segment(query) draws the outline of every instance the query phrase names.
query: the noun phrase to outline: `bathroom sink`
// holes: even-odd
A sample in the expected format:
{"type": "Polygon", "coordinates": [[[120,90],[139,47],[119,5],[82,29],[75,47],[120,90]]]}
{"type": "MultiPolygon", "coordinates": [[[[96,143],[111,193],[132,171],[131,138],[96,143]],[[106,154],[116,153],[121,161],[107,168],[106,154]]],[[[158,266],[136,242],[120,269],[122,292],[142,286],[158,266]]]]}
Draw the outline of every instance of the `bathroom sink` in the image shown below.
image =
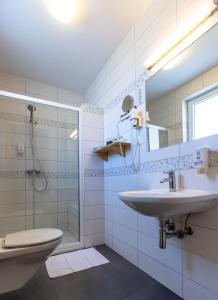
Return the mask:
{"type": "Polygon", "coordinates": [[[165,218],[181,215],[189,213],[194,213],[201,212],[208,209],[214,205],[218,199],[218,192],[212,192],[201,190],[187,189],[183,190],[179,190],[175,192],[169,192],[169,190],[162,189],[156,190],[148,190],[134,191],[120,192],[119,197],[124,203],[141,214],[154,217],[165,218]]]}

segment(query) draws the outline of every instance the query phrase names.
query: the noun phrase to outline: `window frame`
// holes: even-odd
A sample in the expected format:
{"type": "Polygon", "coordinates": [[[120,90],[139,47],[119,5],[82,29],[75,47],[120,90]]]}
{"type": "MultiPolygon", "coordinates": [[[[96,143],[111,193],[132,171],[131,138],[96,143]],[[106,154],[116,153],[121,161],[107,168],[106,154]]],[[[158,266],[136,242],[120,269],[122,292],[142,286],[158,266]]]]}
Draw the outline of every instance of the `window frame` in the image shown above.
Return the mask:
{"type": "Polygon", "coordinates": [[[185,105],[185,114],[184,118],[186,121],[186,141],[191,141],[196,140],[195,138],[194,125],[195,118],[194,111],[194,106],[197,104],[205,101],[213,96],[214,96],[218,95],[218,82],[214,84],[209,86],[185,98],[183,101],[185,105]]]}

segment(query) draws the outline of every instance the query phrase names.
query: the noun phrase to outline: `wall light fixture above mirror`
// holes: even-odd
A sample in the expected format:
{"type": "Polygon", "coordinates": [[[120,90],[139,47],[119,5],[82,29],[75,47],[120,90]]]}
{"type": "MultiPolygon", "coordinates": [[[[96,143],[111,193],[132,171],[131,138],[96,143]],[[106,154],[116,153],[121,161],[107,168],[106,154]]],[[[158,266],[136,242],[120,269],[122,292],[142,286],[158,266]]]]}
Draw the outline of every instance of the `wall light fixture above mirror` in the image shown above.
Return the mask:
{"type": "Polygon", "coordinates": [[[218,1],[216,0],[212,0],[205,3],[188,19],[179,26],[172,35],[161,44],[156,50],[152,52],[151,56],[148,57],[145,62],[145,68],[152,74],[159,70],[163,67],[169,62],[176,57],[186,49],[195,41],[211,28],[217,21],[218,1]]]}
{"type": "Polygon", "coordinates": [[[217,49],[218,41],[218,25],[215,25],[188,48],[153,75],[146,81],[146,110],[149,117],[147,121],[148,151],[154,150],[172,145],[181,143],[197,139],[216,134],[218,134],[218,53],[217,49]]]}

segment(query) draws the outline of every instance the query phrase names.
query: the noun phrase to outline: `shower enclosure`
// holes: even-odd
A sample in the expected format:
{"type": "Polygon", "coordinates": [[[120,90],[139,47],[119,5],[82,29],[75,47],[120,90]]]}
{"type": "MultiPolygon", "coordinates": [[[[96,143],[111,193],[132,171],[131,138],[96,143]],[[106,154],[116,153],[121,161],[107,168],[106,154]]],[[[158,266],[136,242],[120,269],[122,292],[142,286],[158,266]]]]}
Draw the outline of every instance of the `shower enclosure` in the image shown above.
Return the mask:
{"type": "Polygon", "coordinates": [[[80,242],[80,213],[79,172],[79,109],[64,105],[43,100],[25,97],[35,101],[24,100],[5,96],[0,96],[0,237],[4,237],[8,233],[35,228],[58,228],[64,231],[64,235],[63,240],[57,251],[64,251],[76,247],[80,242]]]}

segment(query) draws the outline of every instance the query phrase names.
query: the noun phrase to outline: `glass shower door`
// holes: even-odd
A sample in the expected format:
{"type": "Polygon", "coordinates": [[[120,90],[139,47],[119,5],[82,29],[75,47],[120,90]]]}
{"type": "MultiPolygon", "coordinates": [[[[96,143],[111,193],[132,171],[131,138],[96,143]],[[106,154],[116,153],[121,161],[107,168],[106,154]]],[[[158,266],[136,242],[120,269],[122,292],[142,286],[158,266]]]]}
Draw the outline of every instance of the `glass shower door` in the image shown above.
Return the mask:
{"type": "Polygon", "coordinates": [[[8,100],[7,97],[0,96],[0,238],[4,237],[6,234],[17,231],[25,230],[27,228],[27,224],[26,197],[25,160],[25,129],[26,125],[25,118],[25,105],[22,101],[18,101],[15,99],[8,100]]]}
{"type": "Polygon", "coordinates": [[[59,249],[71,249],[80,241],[79,198],[79,112],[74,110],[70,110],[51,105],[32,103],[18,99],[0,96],[0,239],[9,233],[35,228],[58,228],[64,231],[64,237],[59,249]]]}
{"type": "Polygon", "coordinates": [[[27,185],[26,194],[27,210],[29,213],[28,226],[34,228],[43,228],[48,227],[61,229],[64,233],[62,244],[59,248],[67,248],[72,246],[72,243],[79,242],[80,238],[79,233],[79,141],[78,137],[79,127],[79,114],[77,111],[69,110],[37,103],[26,103],[26,179],[27,185]]]}
{"type": "Polygon", "coordinates": [[[59,215],[59,223],[64,231],[63,243],[67,245],[69,243],[76,242],[80,241],[80,224],[79,213],[80,209],[79,204],[80,204],[79,199],[79,133],[79,111],[67,111],[62,109],[58,109],[58,120],[59,124],[58,133],[58,192],[59,209],[58,207],[59,215]]]}

